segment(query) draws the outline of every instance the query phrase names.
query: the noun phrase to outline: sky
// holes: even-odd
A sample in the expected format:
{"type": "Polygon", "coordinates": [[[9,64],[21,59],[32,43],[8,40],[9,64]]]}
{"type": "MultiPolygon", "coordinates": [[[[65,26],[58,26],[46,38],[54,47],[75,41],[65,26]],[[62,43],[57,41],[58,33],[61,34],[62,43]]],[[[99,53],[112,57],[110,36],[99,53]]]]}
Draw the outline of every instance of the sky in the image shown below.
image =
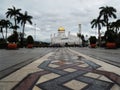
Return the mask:
{"type": "MultiPolygon", "coordinates": [[[[8,8],[12,8],[12,6],[16,6],[14,7],[22,9],[21,11],[23,14],[26,10],[27,11],[29,15],[33,16],[32,22],[34,23],[31,26],[28,22],[26,25],[25,29],[26,37],[29,35],[32,35],[36,41],[50,41],[50,37],[51,35],[54,36],[54,34],[57,35],[58,31],[57,31],[60,26],[63,26],[65,29],[66,36],[69,31],[70,31],[71,34],[75,35],[79,32],[79,28],[78,25],[81,24],[81,32],[84,36],[88,36],[88,37],[93,35],[97,36],[97,28],[95,29],[91,29],[91,25],[90,23],[93,19],[98,17],[100,9],[99,8],[99,7],[106,6],[111,6],[117,9],[117,14],[116,12],[117,18],[118,19],[120,19],[120,0],[0,0],[0,19],[6,18],[5,17],[5,13],[6,13],[8,8]]],[[[106,28],[102,28],[101,32],[104,33],[105,29],[106,28]]],[[[17,30],[19,31],[18,32],[22,31],[22,28],[21,28],[17,30]]],[[[11,34],[12,30],[9,30],[9,34],[11,34]]]]}

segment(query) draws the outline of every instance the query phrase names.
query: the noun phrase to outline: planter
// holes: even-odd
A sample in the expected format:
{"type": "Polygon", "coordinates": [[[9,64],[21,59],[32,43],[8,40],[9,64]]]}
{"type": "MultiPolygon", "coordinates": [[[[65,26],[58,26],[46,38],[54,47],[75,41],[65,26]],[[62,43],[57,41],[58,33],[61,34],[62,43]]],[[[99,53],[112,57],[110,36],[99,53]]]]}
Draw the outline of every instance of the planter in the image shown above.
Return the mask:
{"type": "Polygon", "coordinates": [[[8,49],[17,49],[17,44],[15,43],[8,43],[8,47],[7,45],[8,49]]]}
{"type": "Polygon", "coordinates": [[[33,44],[29,44],[28,43],[27,48],[33,48],[33,44]]]}
{"type": "Polygon", "coordinates": [[[91,49],[92,48],[96,48],[96,44],[90,44],[91,49]]]}
{"type": "Polygon", "coordinates": [[[112,49],[116,48],[116,43],[112,42],[108,42],[107,41],[106,46],[108,49],[112,49]]]}

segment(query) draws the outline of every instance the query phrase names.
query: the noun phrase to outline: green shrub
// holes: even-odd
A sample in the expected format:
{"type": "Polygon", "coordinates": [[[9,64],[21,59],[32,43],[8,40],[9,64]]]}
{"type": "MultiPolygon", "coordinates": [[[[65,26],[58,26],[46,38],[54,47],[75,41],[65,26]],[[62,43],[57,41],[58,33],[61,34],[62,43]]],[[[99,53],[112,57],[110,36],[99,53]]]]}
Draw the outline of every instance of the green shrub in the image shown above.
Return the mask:
{"type": "Polygon", "coordinates": [[[0,49],[3,49],[7,47],[7,44],[5,39],[0,38],[0,49]]]}
{"type": "Polygon", "coordinates": [[[12,35],[9,36],[7,40],[11,43],[13,43],[14,41],[14,43],[18,42],[18,35],[17,31],[14,31],[12,35]]]}
{"type": "Polygon", "coordinates": [[[95,36],[92,36],[89,38],[90,44],[96,44],[97,40],[95,36]]]}
{"type": "Polygon", "coordinates": [[[34,42],[33,37],[30,35],[28,36],[26,42],[27,40],[27,44],[33,44],[34,42]]]}

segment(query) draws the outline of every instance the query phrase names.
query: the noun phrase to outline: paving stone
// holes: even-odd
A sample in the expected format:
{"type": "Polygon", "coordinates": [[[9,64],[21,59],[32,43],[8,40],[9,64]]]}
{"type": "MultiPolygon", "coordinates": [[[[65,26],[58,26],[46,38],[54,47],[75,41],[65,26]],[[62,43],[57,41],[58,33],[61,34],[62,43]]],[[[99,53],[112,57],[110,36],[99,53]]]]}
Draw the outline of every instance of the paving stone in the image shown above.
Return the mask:
{"type": "Polygon", "coordinates": [[[0,81],[0,90],[11,90],[15,85],[19,83],[20,82],[7,81],[0,81]]]}
{"type": "Polygon", "coordinates": [[[85,64],[78,65],[81,67],[88,67],[89,65],[85,63],[85,64]]]}
{"type": "Polygon", "coordinates": [[[84,75],[85,76],[93,78],[99,78],[101,75],[93,73],[91,73],[91,72],[84,75]]]}
{"type": "Polygon", "coordinates": [[[67,69],[63,69],[65,70],[63,71],[72,72],[76,71],[76,69],[68,68],[67,69]]]}
{"type": "Polygon", "coordinates": [[[49,64],[49,67],[55,68],[60,66],[59,65],[51,64],[49,64]]]}
{"type": "Polygon", "coordinates": [[[102,75],[100,78],[97,79],[102,80],[109,82],[113,82],[112,83],[114,82],[112,81],[106,77],[102,75]]]}
{"type": "Polygon", "coordinates": [[[32,90],[43,90],[39,88],[40,87],[34,86],[32,90]]]}
{"type": "Polygon", "coordinates": [[[55,78],[59,77],[60,75],[53,73],[48,74],[44,75],[41,77],[40,78],[37,82],[37,85],[39,82],[39,84],[44,82],[47,81],[48,81],[55,78]]]}
{"type": "Polygon", "coordinates": [[[119,87],[116,83],[110,90],[120,90],[120,85],[119,87]]]}
{"type": "Polygon", "coordinates": [[[72,80],[64,84],[64,86],[69,87],[71,89],[76,90],[80,90],[89,84],[86,84],[86,83],[75,80],[72,80]]]}
{"type": "Polygon", "coordinates": [[[111,88],[114,84],[113,83],[100,80],[93,78],[91,78],[83,76],[81,77],[79,77],[76,79],[85,83],[88,83],[89,85],[90,86],[84,89],[85,90],[110,90],[111,88]]]}
{"type": "MultiPolygon", "coordinates": [[[[25,71],[29,73],[31,73],[23,79],[18,85],[14,87],[14,89],[21,90],[25,87],[25,90],[115,90],[119,89],[117,83],[120,81],[118,80],[115,82],[116,79],[119,79],[120,76],[116,74],[109,72],[105,71],[103,65],[101,65],[91,60],[88,59],[90,58],[85,58],[81,56],[80,55],[79,59],[77,54],[70,53],[72,52],[66,48],[58,48],[56,52],[49,57],[45,58],[41,61],[40,60],[40,59],[33,64],[30,65],[37,70],[39,71],[35,72],[33,71],[36,71],[29,66],[29,65],[20,71],[22,73],[22,71],[25,71]],[[113,75],[107,78],[107,74],[113,75]],[[114,78],[112,77],[115,76],[114,78]],[[27,71],[25,70],[29,70],[27,71]],[[110,79],[112,80],[109,80],[110,79]]],[[[16,74],[16,76],[18,75],[20,74],[16,74]]],[[[24,73],[26,72],[23,72],[24,73]]]]}

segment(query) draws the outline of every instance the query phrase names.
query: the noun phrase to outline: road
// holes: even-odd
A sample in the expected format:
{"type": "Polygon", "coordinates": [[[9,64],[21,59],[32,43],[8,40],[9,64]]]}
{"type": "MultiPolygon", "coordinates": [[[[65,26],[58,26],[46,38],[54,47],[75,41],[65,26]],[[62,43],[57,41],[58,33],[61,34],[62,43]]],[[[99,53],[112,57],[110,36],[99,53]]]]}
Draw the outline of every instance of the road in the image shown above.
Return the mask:
{"type": "Polygon", "coordinates": [[[111,49],[97,48],[90,48],[86,47],[84,48],[71,48],[71,49],[76,51],[87,55],[92,57],[103,61],[114,65],[120,67],[120,49],[111,49]]]}

